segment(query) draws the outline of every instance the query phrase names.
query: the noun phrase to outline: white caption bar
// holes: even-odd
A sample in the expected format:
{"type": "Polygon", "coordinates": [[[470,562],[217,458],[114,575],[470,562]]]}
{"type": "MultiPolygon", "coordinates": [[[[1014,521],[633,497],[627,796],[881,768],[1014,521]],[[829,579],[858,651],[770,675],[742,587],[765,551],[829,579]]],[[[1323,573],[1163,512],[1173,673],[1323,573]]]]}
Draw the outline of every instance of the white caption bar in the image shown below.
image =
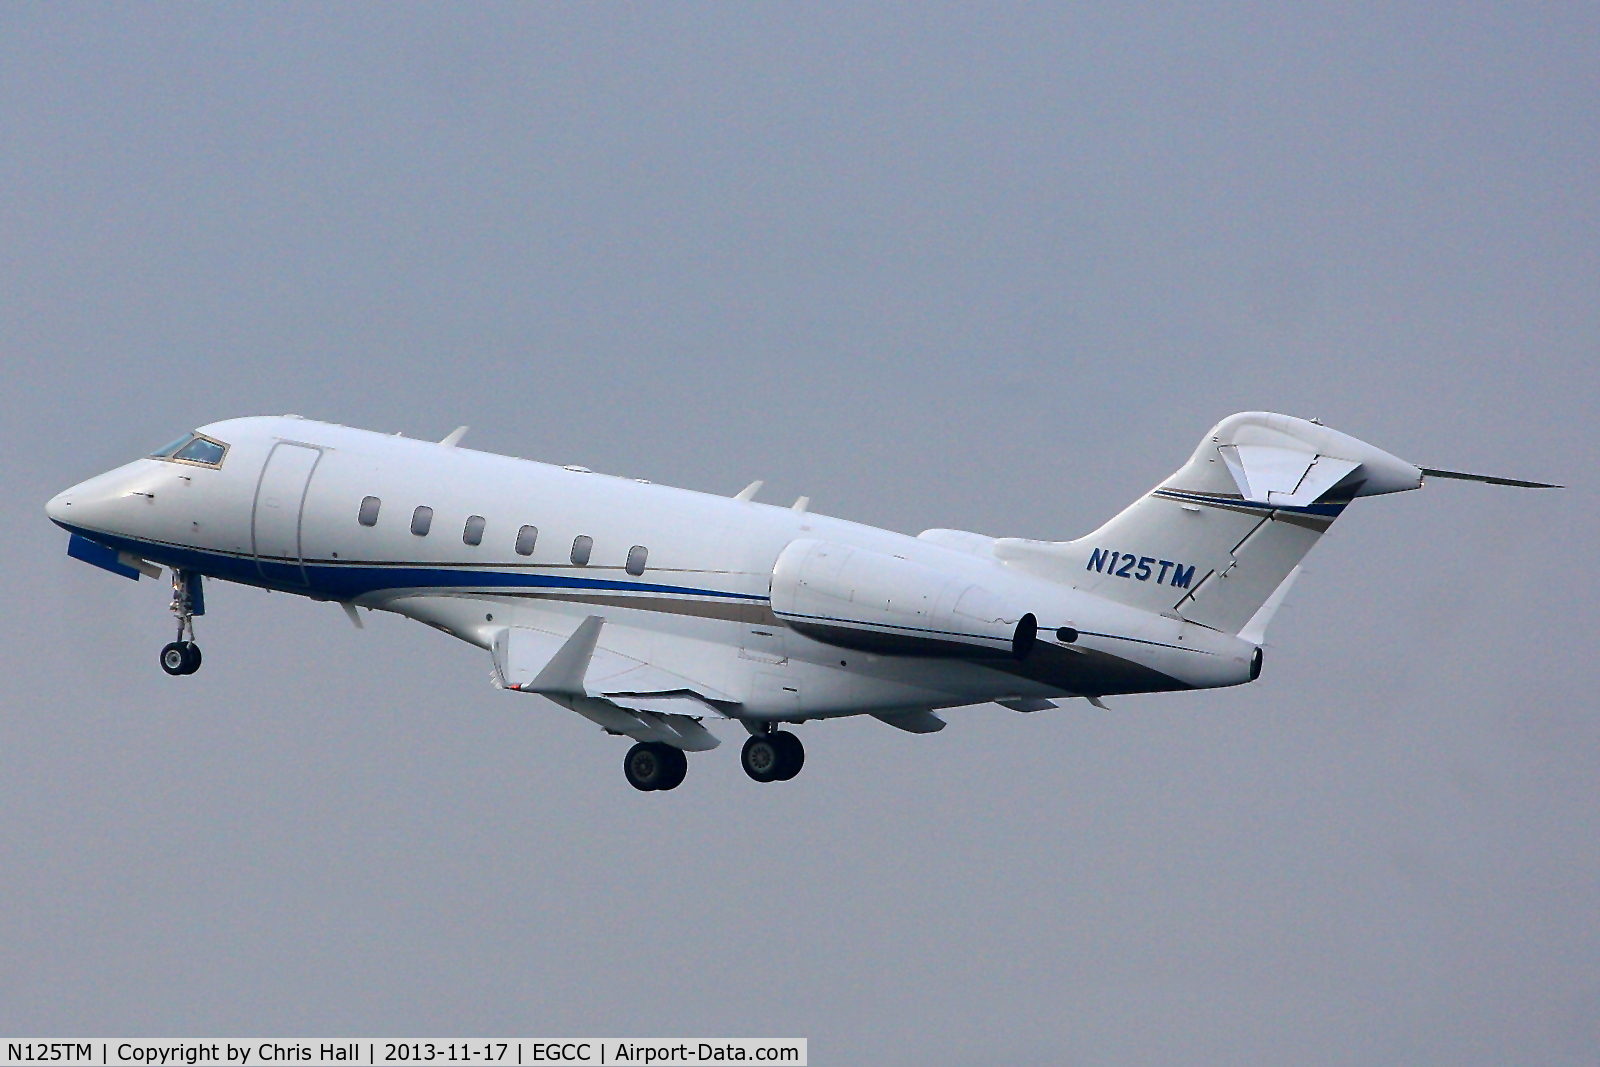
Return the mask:
{"type": "Polygon", "coordinates": [[[611,1038],[487,1039],[422,1040],[355,1039],[175,1040],[127,1039],[58,1040],[4,1040],[0,1066],[49,1064],[64,1067],[161,1067],[317,1065],[324,1067],[369,1067],[471,1065],[481,1067],[526,1067],[540,1064],[638,1067],[642,1065],[770,1064],[786,1067],[807,1067],[807,1039],[627,1039],[611,1038]]]}

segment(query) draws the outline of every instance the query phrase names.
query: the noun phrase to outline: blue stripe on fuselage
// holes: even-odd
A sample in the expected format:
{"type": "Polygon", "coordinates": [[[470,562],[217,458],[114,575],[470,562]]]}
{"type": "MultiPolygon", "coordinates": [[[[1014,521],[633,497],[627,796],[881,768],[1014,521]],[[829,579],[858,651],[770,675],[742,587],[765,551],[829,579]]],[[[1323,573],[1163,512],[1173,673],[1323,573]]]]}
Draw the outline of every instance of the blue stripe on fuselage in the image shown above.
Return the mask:
{"type": "Polygon", "coordinates": [[[383,590],[437,589],[448,590],[576,589],[699,596],[741,601],[766,602],[764,595],[670,585],[519,571],[500,571],[464,566],[430,566],[412,563],[378,564],[363,562],[305,562],[304,567],[290,562],[260,561],[252,556],[232,555],[146,541],[108,533],[64,527],[96,541],[167,566],[191,570],[214,578],[333,600],[349,600],[383,590]]]}

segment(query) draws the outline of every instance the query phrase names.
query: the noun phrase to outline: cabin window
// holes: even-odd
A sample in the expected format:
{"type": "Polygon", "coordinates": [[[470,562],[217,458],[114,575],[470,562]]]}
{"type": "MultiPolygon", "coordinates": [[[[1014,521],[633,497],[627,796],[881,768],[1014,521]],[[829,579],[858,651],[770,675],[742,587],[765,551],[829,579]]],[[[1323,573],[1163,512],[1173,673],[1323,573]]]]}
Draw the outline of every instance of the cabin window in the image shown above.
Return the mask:
{"type": "Polygon", "coordinates": [[[520,555],[529,556],[533,553],[538,533],[537,527],[530,525],[524,525],[519,530],[515,544],[515,551],[520,555]]]}
{"type": "Polygon", "coordinates": [[[191,432],[152,453],[152,457],[216,468],[220,466],[226,454],[227,445],[198,433],[191,432]]]}
{"type": "Polygon", "coordinates": [[[645,572],[648,551],[645,546],[636,545],[631,548],[628,554],[625,568],[627,573],[634,576],[640,576],[645,572]]]}
{"type": "Polygon", "coordinates": [[[570,557],[572,564],[579,566],[588,566],[592,553],[593,541],[592,537],[585,535],[580,535],[574,539],[570,557]]]}
{"type": "Polygon", "coordinates": [[[470,546],[477,546],[481,544],[485,530],[486,522],[485,517],[478,515],[471,515],[466,521],[463,533],[463,543],[470,546]]]}
{"type": "Polygon", "coordinates": [[[410,528],[412,533],[417,536],[425,536],[429,533],[433,517],[433,508],[426,506],[419,506],[414,511],[410,528]]]}
{"type": "Polygon", "coordinates": [[[381,506],[381,499],[370,495],[363,498],[358,513],[358,521],[362,526],[373,527],[377,522],[381,506]]]}

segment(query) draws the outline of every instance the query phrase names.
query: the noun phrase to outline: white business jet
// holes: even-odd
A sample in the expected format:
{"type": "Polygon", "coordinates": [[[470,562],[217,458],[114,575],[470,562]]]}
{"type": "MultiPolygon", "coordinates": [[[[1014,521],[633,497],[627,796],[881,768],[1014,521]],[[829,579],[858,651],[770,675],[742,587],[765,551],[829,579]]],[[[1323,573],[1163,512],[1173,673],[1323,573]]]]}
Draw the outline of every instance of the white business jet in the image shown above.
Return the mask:
{"type": "Polygon", "coordinates": [[[729,498],[458,448],[465,426],[436,444],[288,416],[223,420],[182,436],[162,450],[72,487],[47,503],[47,515],[70,533],[69,555],[133,579],[171,570],[177,637],[159,657],[169,675],[191,675],[202,663],[193,620],[204,613],[203,576],[338,602],[359,628],[359,608],[394,611],[489,651],[496,687],[545,697],[635,742],[623,762],[626,779],[639,790],[672,790],[685,778],[688,752],[717,747],[706,719],[735,719],[747,729],[742,766],[759,783],[794,778],[805,759],[799,738],[779,726],[863,713],[912,734],[943,729],[937,710],[992,701],[1022,713],[1054,708],[1056,700],[1233,686],[1259,677],[1265,631],[1311,547],[1354,498],[1418,489],[1429,476],[1544,489],[1555,486],[1418,467],[1318,422],[1248,411],[1219,422],[1180,469],[1095,532],[1072,542],[1035,541],[936,528],[911,537],[813,513],[806,497],[785,508],[755,502],[760,481],[729,498]]]}

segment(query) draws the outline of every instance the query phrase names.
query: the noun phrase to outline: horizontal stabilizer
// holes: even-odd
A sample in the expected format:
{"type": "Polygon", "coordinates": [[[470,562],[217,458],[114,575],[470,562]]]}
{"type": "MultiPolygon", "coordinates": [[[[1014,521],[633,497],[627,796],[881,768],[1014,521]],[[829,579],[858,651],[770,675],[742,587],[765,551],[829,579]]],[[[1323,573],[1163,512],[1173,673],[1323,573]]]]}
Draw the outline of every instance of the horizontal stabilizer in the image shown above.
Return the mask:
{"type": "Polygon", "coordinates": [[[1420,468],[1424,477],[1431,477],[1447,479],[1479,482],[1488,484],[1527,488],[1563,488],[1564,486],[1553,484],[1436,469],[1420,468]]]}
{"type": "Polygon", "coordinates": [[[1217,448],[1245,500],[1285,507],[1303,507],[1311,504],[1359,466],[1359,462],[1315,453],[1306,449],[1254,444],[1225,444],[1217,448]]]}
{"type": "Polygon", "coordinates": [[[905,711],[872,713],[874,718],[903,731],[920,734],[937,732],[945,728],[947,722],[929,710],[914,709],[905,711]]]}

